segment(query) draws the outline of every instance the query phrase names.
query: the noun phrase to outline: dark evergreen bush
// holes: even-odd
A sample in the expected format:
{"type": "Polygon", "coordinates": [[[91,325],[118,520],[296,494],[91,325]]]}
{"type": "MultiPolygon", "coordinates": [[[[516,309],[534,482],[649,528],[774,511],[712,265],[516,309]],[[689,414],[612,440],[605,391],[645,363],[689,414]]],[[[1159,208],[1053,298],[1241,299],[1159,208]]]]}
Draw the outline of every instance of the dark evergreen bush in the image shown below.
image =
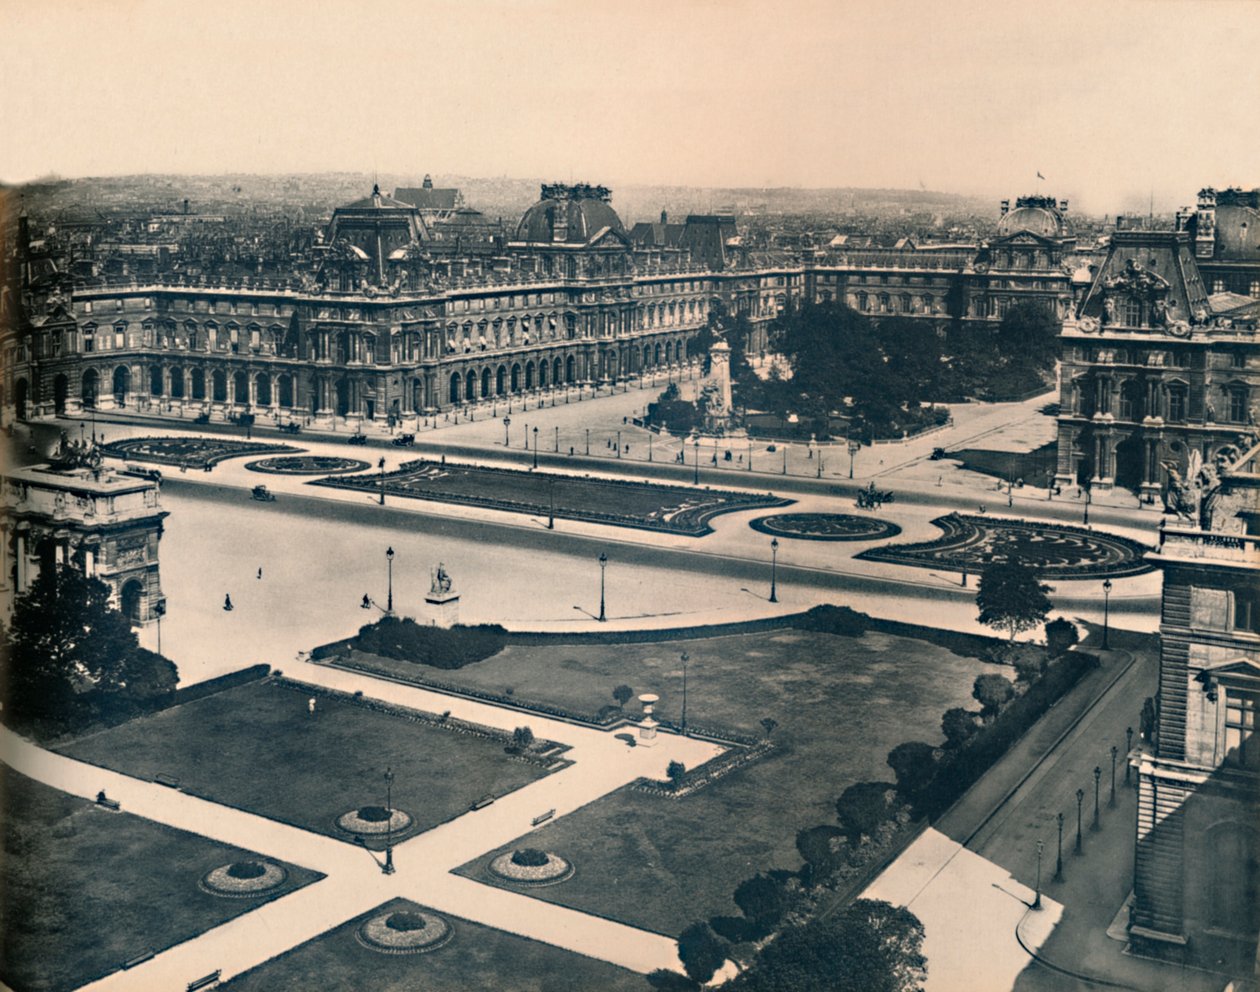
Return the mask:
{"type": "Polygon", "coordinates": [[[549,860],[548,854],[542,850],[531,848],[525,848],[514,851],[510,859],[513,864],[524,867],[540,867],[547,864],[549,860]]]}
{"type": "Polygon", "coordinates": [[[504,646],[506,631],[500,625],[457,626],[447,629],[434,626],[423,626],[408,618],[385,617],[376,623],[364,626],[350,643],[352,647],[365,653],[398,659],[441,669],[457,669],[495,655],[504,646]]]}

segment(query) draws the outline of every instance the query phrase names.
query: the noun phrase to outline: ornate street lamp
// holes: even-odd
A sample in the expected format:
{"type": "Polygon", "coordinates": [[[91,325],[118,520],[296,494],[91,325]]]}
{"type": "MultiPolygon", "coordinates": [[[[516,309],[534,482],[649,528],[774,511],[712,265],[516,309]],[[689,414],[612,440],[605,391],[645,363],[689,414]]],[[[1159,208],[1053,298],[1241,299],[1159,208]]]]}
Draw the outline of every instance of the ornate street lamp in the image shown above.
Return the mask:
{"type": "Polygon", "coordinates": [[[847,443],[848,452],[850,455],[849,479],[854,479],[854,458],[856,454],[860,449],[861,445],[860,441],[850,439],[847,443]]]}
{"type": "Polygon", "coordinates": [[[777,553],[778,543],[777,538],[772,538],[771,544],[772,556],[772,561],[771,580],[769,602],[774,603],[778,603],[777,594],[777,553]]]}
{"type": "Polygon", "coordinates": [[[1035,910],[1042,910],[1041,893],[1041,880],[1042,860],[1044,845],[1042,841],[1038,840],[1037,845],[1037,867],[1036,880],[1035,899],[1031,908],[1035,910]]]}
{"type": "Polygon", "coordinates": [[[538,466],[538,433],[539,429],[536,425],[533,429],[534,448],[533,453],[533,467],[535,470],[538,466]]]}
{"type": "Polygon", "coordinates": [[[378,465],[381,474],[380,483],[380,488],[379,505],[385,505],[385,492],[386,488],[385,475],[385,458],[381,457],[378,465]]]}
{"type": "Polygon", "coordinates": [[[1114,808],[1116,804],[1116,760],[1118,753],[1118,746],[1112,745],[1110,749],[1111,763],[1111,779],[1109,803],[1109,808],[1114,808]]]}
{"type": "Polygon", "coordinates": [[[509,446],[510,442],[510,434],[509,434],[511,419],[509,416],[505,416],[502,421],[505,429],[505,447],[509,446]]]}
{"type": "Polygon", "coordinates": [[[392,855],[392,783],[395,778],[391,768],[387,768],[384,776],[387,789],[387,801],[386,805],[387,819],[387,833],[386,858],[381,871],[387,875],[395,872],[392,855]]]}
{"type": "Polygon", "coordinates": [[[1085,795],[1083,788],[1076,789],[1077,811],[1077,830],[1075,844],[1075,854],[1082,854],[1082,806],[1085,795]]]}
{"type": "Polygon", "coordinates": [[[392,616],[393,614],[392,585],[392,563],[395,553],[391,546],[387,548],[386,554],[387,562],[387,572],[388,576],[387,583],[387,605],[386,614],[392,616]]]}
{"type": "Polygon", "coordinates": [[[605,599],[605,572],[608,559],[606,553],[601,553],[598,560],[601,568],[600,589],[600,606],[598,620],[600,622],[606,622],[605,599]]]}
{"type": "Polygon", "coordinates": [[[1129,786],[1131,778],[1131,763],[1128,756],[1132,753],[1132,748],[1133,728],[1130,726],[1126,728],[1126,753],[1125,776],[1125,784],[1129,786]]]}
{"type": "Polygon", "coordinates": [[[1103,583],[1104,599],[1104,621],[1102,650],[1109,650],[1109,595],[1112,588],[1112,582],[1107,578],[1103,583]]]}
{"type": "Polygon", "coordinates": [[[1100,767],[1096,766],[1093,772],[1095,787],[1095,806],[1092,829],[1096,831],[1100,829],[1099,786],[1102,772],[1100,767]]]}
{"type": "Polygon", "coordinates": [[[687,719],[687,687],[688,665],[689,657],[688,653],[682,652],[681,657],[683,676],[682,710],[681,717],[681,728],[684,735],[686,735],[687,719]]]}
{"type": "Polygon", "coordinates": [[[1062,842],[1064,819],[1064,815],[1061,811],[1057,816],[1058,839],[1057,844],[1056,871],[1053,880],[1057,882],[1063,882],[1062,842]]]}
{"type": "Polygon", "coordinates": [[[699,461],[700,441],[698,436],[694,442],[694,483],[697,487],[699,483],[699,461]]]}

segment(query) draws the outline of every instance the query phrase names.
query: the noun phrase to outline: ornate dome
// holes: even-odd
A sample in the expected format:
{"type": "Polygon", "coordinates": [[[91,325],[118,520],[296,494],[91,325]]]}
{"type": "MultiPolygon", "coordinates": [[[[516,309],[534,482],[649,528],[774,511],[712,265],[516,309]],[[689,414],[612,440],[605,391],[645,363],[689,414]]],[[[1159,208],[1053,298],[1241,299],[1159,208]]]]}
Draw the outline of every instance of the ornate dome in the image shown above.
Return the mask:
{"type": "Polygon", "coordinates": [[[541,186],[541,200],[526,211],[517,227],[515,238],[518,242],[537,243],[587,244],[599,231],[609,228],[624,236],[625,232],[620,218],[610,203],[611,191],[603,186],[551,184],[541,186]]]}
{"type": "Polygon", "coordinates": [[[1071,236],[1071,231],[1064,217],[1066,202],[1059,204],[1053,197],[1029,196],[1017,198],[1015,209],[1004,213],[998,223],[998,236],[1003,237],[1025,231],[1044,237],[1057,239],[1071,236]]]}

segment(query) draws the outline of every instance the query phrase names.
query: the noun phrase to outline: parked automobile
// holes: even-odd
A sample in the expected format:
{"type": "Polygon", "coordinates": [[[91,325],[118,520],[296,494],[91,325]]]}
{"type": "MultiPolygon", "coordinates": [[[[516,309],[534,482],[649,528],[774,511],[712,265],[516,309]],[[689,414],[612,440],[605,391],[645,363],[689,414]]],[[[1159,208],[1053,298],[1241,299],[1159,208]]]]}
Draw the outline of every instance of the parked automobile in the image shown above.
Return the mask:
{"type": "Polygon", "coordinates": [[[415,435],[410,433],[404,433],[395,437],[392,442],[396,446],[413,446],[415,442],[415,435]]]}
{"type": "Polygon", "coordinates": [[[934,447],[929,460],[940,460],[946,457],[946,450],[942,447],[934,447]]]}
{"type": "Polygon", "coordinates": [[[201,413],[194,418],[194,424],[208,424],[210,421],[210,417],[209,413],[201,413]]]}
{"type": "Polygon", "coordinates": [[[269,491],[265,485],[258,485],[253,488],[251,493],[252,499],[260,501],[275,501],[275,495],[269,491]]]}
{"type": "Polygon", "coordinates": [[[161,472],[156,469],[134,464],[125,464],[123,471],[124,474],[141,478],[155,482],[161,482],[162,478],[161,472]]]}
{"type": "Polygon", "coordinates": [[[296,422],[289,422],[278,426],[281,433],[295,434],[299,433],[301,429],[301,425],[296,422]]]}
{"type": "Polygon", "coordinates": [[[367,444],[367,436],[361,433],[356,433],[349,436],[346,442],[351,445],[364,446],[367,444]]]}

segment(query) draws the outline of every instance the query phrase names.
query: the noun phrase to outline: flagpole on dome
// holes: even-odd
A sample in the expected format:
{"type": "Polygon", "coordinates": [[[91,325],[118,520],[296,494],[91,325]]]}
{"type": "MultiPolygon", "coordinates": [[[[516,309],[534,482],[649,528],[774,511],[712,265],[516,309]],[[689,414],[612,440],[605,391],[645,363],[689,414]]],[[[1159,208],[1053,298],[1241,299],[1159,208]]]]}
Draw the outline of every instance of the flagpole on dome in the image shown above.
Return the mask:
{"type": "Polygon", "coordinates": [[[1038,182],[1036,188],[1037,195],[1039,195],[1040,189],[1040,181],[1042,181],[1046,178],[1039,172],[1041,171],[1036,171],[1036,175],[1038,182]]]}

